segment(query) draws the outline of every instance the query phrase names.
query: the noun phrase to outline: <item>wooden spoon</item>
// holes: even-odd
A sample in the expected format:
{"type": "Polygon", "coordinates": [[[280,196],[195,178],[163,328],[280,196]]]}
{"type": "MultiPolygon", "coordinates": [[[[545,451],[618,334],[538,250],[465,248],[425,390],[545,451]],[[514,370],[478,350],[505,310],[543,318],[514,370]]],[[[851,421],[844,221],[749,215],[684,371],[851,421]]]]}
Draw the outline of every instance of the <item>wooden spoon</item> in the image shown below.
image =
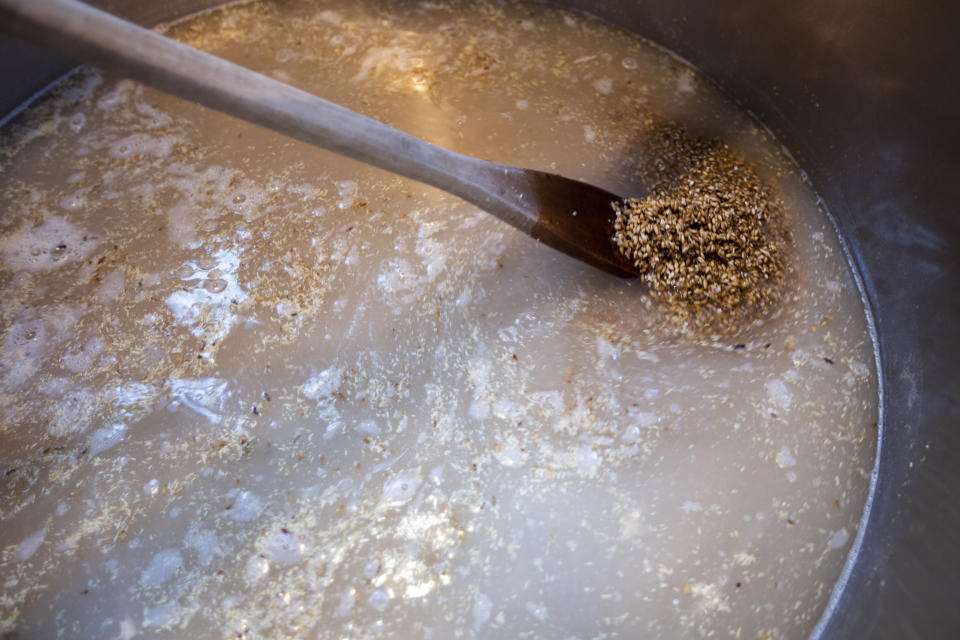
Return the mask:
{"type": "Polygon", "coordinates": [[[12,35],[39,43],[65,54],[159,89],[286,135],[447,191],[489,212],[545,244],[610,273],[626,278],[639,273],[617,250],[613,243],[613,214],[611,205],[619,196],[591,185],[548,173],[489,162],[443,149],[355,112],[268,77],[190,47],[73,0],[0,0],[0,24],[12,35]]]}

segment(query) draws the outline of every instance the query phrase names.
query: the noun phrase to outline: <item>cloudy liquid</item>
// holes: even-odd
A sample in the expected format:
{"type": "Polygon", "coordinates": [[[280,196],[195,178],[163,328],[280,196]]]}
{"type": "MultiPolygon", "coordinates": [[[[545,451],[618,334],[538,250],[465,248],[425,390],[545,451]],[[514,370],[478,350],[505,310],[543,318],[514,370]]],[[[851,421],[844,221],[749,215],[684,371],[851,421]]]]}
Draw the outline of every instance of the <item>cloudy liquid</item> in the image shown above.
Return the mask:
{"type": "Polygon", "coordinates": [[[757,167],[789,211],[791,288],[780,311],[728,338],[703,339],[673,335],[642,285],[613,278],[553,251],[456,198],[90,69],[80,71],[2,132],[0,246],[0,483],[0,633],[28,637],[594,638],[599,637],[796,637],[809,633],[822,613],[857,533],[869,488],[877,438],[877,381],[866,315],[835,231],[800,173],[773,139],[694,71],[649,44],[587,17],[535,4],[300,2],[245,4],[176,25],[168,34],[371,116],[442,146],[500,162],[552,171],[631,196],[651,158],[643,149],[654,120],[673,120],[696,133],[721,138],[757,167]]]}

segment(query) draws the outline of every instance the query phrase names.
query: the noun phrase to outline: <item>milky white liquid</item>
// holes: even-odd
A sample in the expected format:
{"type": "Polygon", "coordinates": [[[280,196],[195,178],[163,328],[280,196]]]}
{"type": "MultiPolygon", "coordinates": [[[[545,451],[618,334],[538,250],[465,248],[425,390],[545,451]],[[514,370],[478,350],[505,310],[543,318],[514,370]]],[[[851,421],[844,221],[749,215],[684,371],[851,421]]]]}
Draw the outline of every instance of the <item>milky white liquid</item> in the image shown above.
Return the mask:
{"type": "Polygon", "coordinates": [[[0,299],[0,632],[25,637],[231,637],[404,638],[797,637],[811,632],[851,549],[868,492],[876,444],[877,380],[865,312],[832,226],[801,175],[772,138],[691,69],[648,44],[584,16],[537,5],[301,1],[242,5],[176,26],[169,34],[454,150],[586,180],[627,196],[637,191],[637,172],[657,161],[643,151],[654,120],[672,119],[694,132],[721,138],[757,167],[790,212],[789,295],[778,313],[727,338],[678,337],[663,327],[663,313],[638,282],[622,282],[555,252],[455,198],[121,80],[84,69],[3,131],[0,299]]]}

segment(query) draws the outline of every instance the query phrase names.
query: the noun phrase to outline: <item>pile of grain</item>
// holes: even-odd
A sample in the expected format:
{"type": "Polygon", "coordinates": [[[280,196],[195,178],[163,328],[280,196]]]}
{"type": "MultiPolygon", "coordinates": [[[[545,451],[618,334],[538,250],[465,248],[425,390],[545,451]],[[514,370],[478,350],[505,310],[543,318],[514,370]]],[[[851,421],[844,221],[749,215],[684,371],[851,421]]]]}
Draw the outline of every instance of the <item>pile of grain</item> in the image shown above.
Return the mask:
{"type": "Polygon", "coordinates": [[[782,210],[755,172],[725,144],[714,140],[690,137],[679,127],[662,127],[648,151],[657,161],[645,175],[651,186],[649,197],[612,203],[616,212],[614,240],[621,252],[637,266],[654,296],[666,301],[678,318],[729,330],[742,319],[767,314],[781,299],[784,275],[782,210]]]}

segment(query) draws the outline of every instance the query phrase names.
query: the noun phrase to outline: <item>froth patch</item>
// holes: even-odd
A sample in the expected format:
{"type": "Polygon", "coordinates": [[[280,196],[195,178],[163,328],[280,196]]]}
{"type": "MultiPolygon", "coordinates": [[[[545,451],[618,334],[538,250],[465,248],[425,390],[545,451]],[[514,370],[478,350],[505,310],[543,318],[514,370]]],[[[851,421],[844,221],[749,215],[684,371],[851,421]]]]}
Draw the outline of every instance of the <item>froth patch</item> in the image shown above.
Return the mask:
{"type": "Polygon", "coordinates": [[[59,306],[42,315],[29,314],[16,319],[13,323],[3,334],[0,343],[0,389],[9,392],[20,388],[31,381],[40,370],[44,362],[70,335],[74,326],[83,314],[83,308],[59,306]]]}
{"type": "Polygon", "coordinates": [[[241,287],[237,274],[240,264],[239,252],[235,250],[222,250],[213,254],[209,259],[187,262],[181,274],[181,280],[188,280],[195,285],[191,288],[184,288],[176,291],[166,298],[166,304],[178,324],[189,326],[196,337],[205,337],[211,342],[220,340],[228,334],[236,319],[236,315],[230,311],[231,306],[247,299],[248,295],[241,287]]]}
{"type": "Polygon", "coordinates": [[[84,388],[76,386],[73,382],[66,378],[54,378],[40,385],[39,389],[47,398],[49,404],[46,408],[48,415],[47,431],[52,435],[59,436],[86,431],[99,408],[99,400],[98,395],[84,388]]]}
{"type": "Polygon", "coordinates": [[[110,156],[115,159],[122,159],[139,155],[168,156],[172,152],[175,140],[171,137],[155,137],[142,133],[136,133],[116,141],[111,146],[109,152],[110,156]]]}
{"type": "Polygon", "coordinates": [[[47,529],[43,528],[27,537],[17,545],[14,555],[14,559],[19,562],[25,561],[32,557],[43,542],[47,533],[47,529]]]}
{"type": "Polygon", "coordinates": [[[88,233],[58,215],[47,219],[41,224],[27,229],[23,229],[0,241],[0,257],[7,268],[16,271],[23,270],[35,272],[51,271],[64,265],[84,260],[90,256],[100,242],[98,237],[88,233]]]}

